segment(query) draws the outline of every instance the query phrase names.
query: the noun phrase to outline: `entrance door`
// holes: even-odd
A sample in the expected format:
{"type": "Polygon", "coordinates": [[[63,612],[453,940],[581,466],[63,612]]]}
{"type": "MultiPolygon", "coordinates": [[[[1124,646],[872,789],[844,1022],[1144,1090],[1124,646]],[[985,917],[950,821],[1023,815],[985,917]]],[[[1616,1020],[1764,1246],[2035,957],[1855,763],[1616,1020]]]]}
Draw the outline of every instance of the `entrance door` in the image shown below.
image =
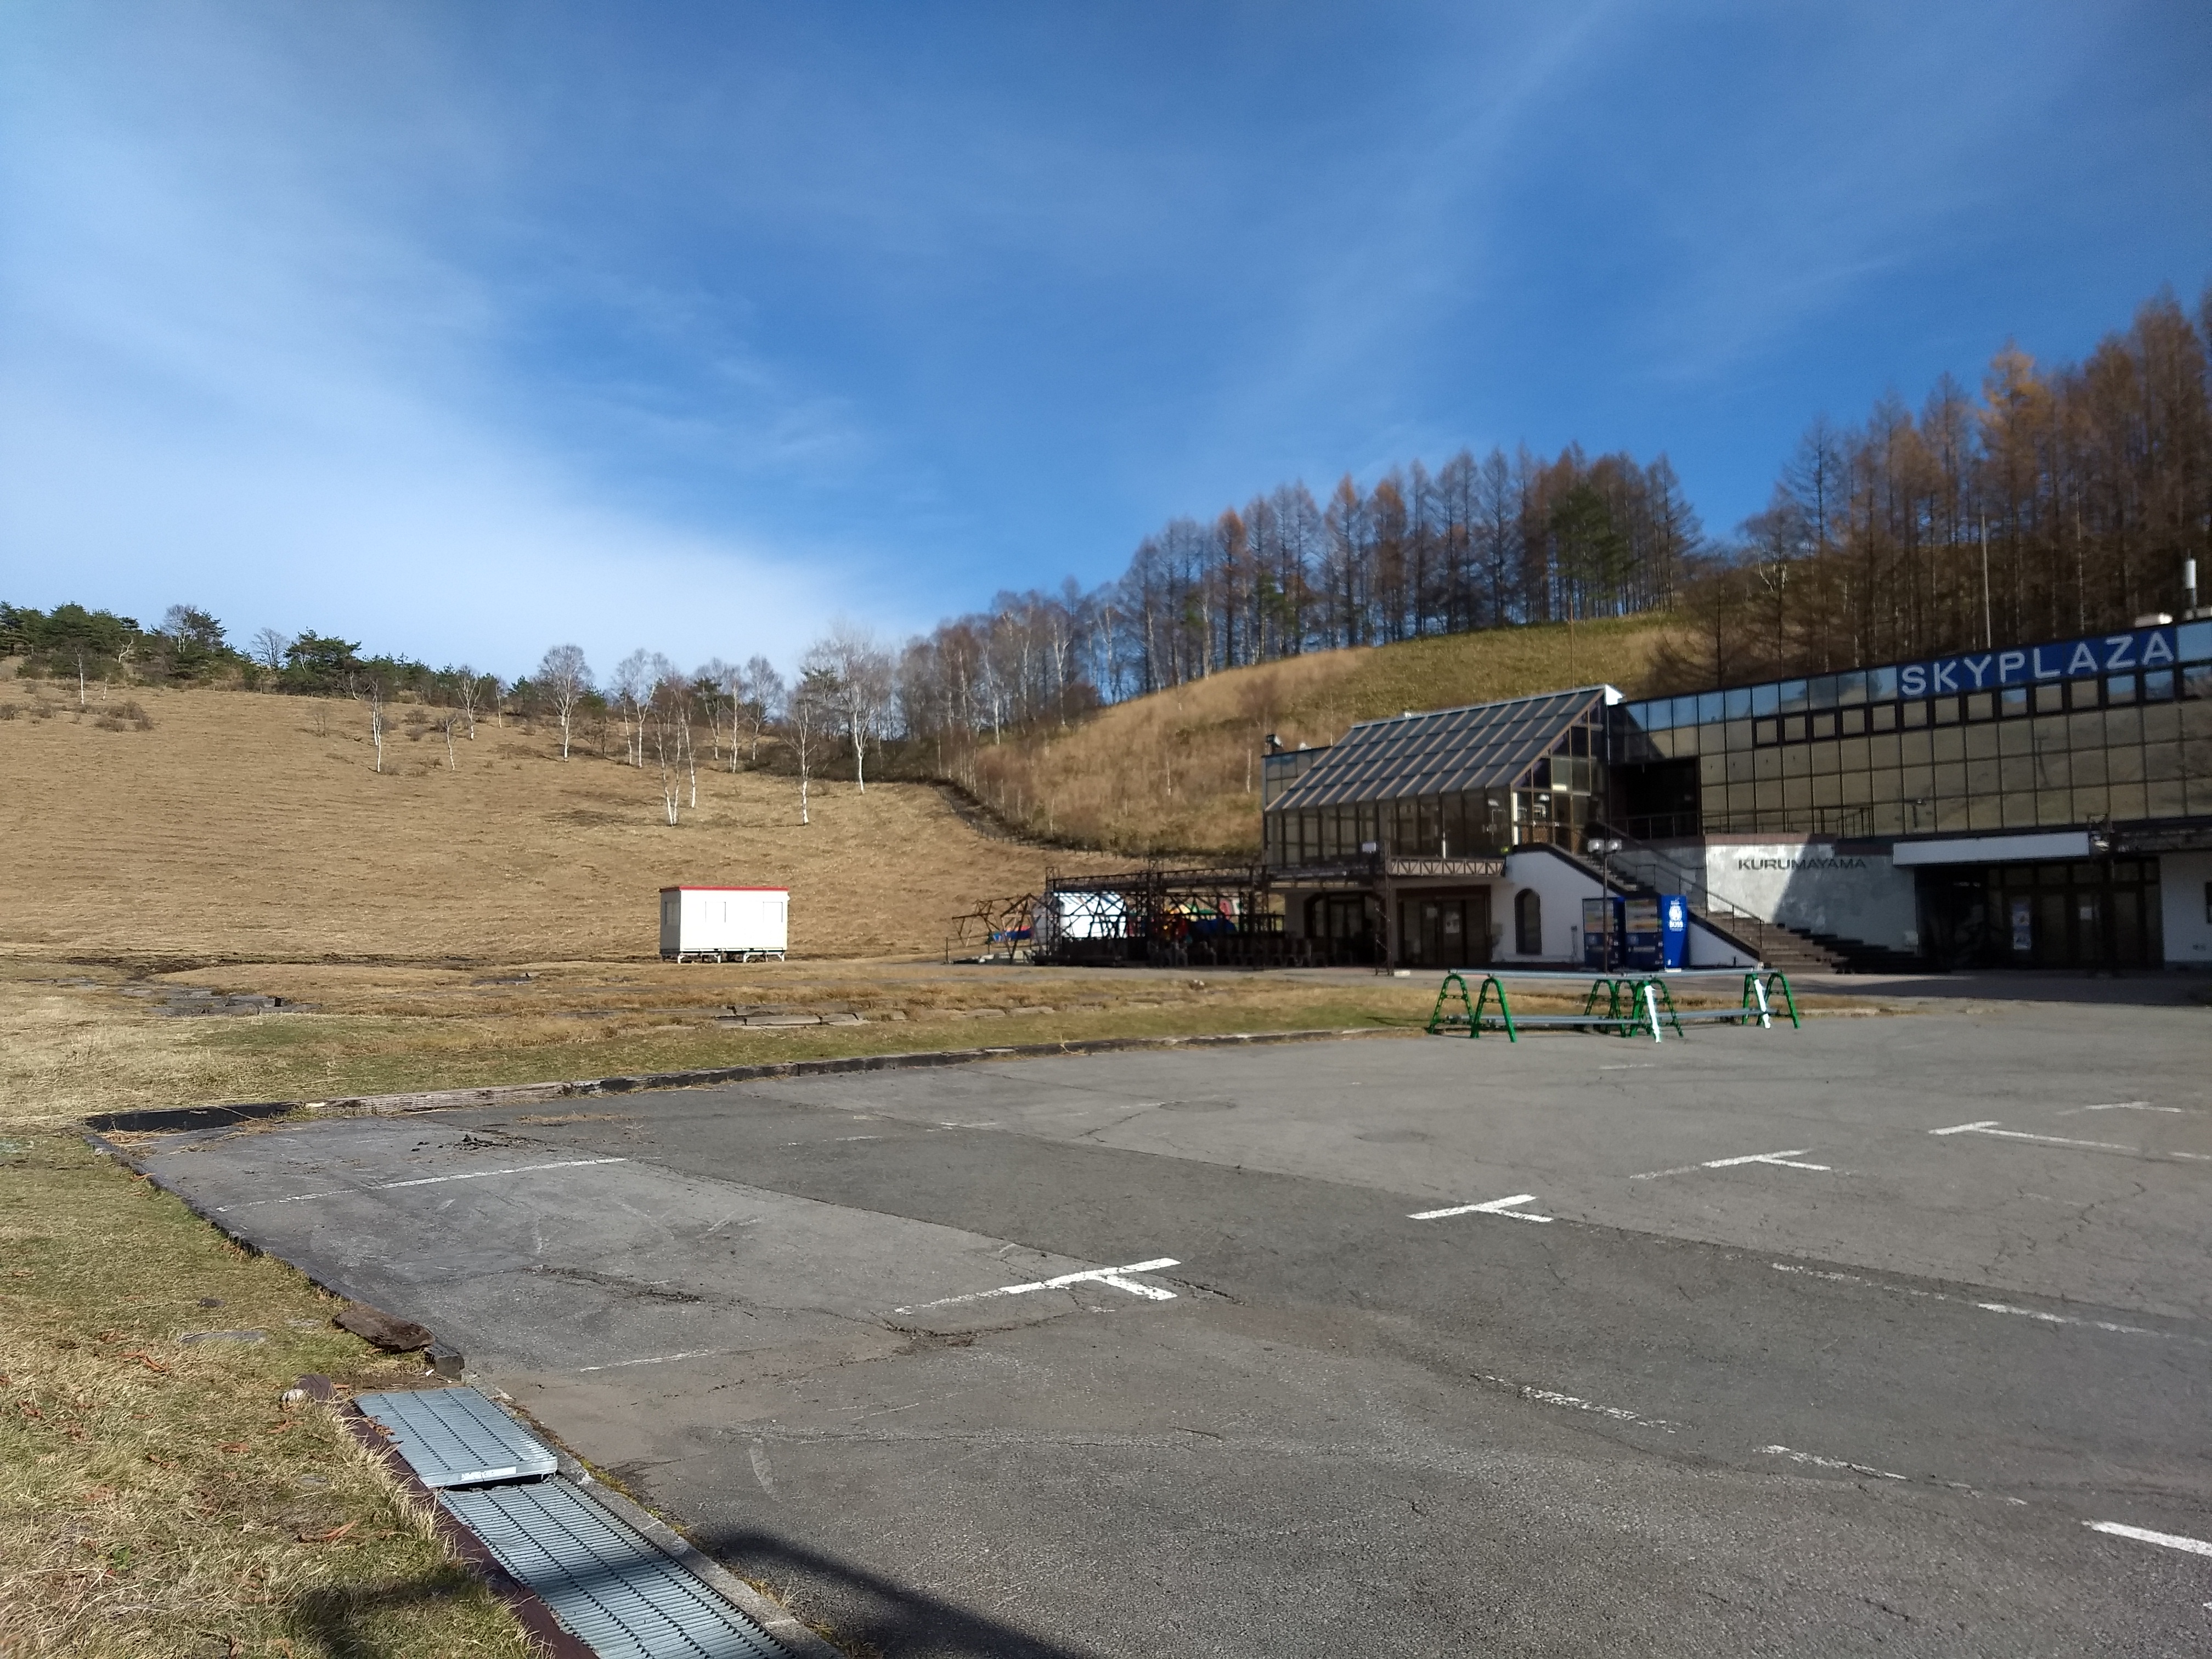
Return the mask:
{"type": "MultiPolygon", "coordinates": [[[[2120,859],[1987,866],[1984,876],[1986,910],[1992,922],[1979,957],[1989,965],[2120,969],[2159,965],[2163,954],[2158,924],[2158,865],[2154,859],[2120,859]]],[[[1929,903],[1932,889],[1923,886],[1923,913],[1932,917],[1943,907],[1929,903]]],[[[1972,956],[1971,941],[1961,929],[1960,966],[1972,956]]]]}
{"type": "Polygon", "coordinates": [[[1407,965],[1443,969],[1487,965],[1490,960],[1489,890],[1482,889],[1468,892],[1403,900],[1401,904],[1401,933],[1407,965]]]}

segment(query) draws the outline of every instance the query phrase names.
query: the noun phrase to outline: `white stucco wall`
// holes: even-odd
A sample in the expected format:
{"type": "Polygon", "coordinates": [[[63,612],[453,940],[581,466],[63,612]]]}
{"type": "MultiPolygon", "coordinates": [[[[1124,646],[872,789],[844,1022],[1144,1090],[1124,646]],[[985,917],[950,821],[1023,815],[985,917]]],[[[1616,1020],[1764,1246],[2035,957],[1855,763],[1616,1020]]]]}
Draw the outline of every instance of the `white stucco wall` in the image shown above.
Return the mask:
{"type": "Polygon", "coordinates": [[[2212,852],[2192,852],[2162,854],[2160,867],[2161,919],[2165,958],[2169,964],[2212,969],[2212,921],[2208,921],[2208,907],[2212,905],[2212,852]]]}
{"type": "MultiPolygon", "coordinates": [[[[1582,960],[1582,900],[1601,895],[1599,881],[1548,850],[1534,848],[1508,856],[1505,879],[1493,885],[1493,925],[1503,923],[1504,933],[1493,959],[1500,963],[1566,960],[1579,965],[1582,960]],[[1522,956],[1515,951],[1514,909],[1519,890],[1533,887],[1540,896],[1545,947],[1539,958],[1522,956]]],[[[1751,966],[1751,960],[1692,918],[1688,933],[1686,966],[1751,966]]]]}
{"type": "Polygon", "coordinates": [[[1724,915],[1731,906],[1769,921],[1814,933],[1824,933],[1906,951],[1917,950],[1917,909],[1913,874],[1880,853],[1839,852],[1833,842],[1799,841],[1756,844],[1712,842],[1699,847],[1632,851],[1619,856],[1618,862],[1662,890],[1683,890],[1695,904],[1724,915]]]}
{"type": "Polygon", "coordinates": [[[1493,959],[1500,963],[1581,961],[1582,899],[1598,896],[1598,884],[1548,851],[1532,849],[1507,856],[1504,879],[1492,885],[1492,924],[1501,929],[1493,959]],[[1530,955],[1518,952],[1516,919],[1519,892],[1528,888],[1537,891],[1541,903],[1542,951],[1530,955]]]}
{"type": "Polygon", "coordinates": [[[1761,917],[1803,932],[1836,936],[1908,951],[1918,949],[1917,912],[1914,878],[1910,870],[1900,870],[1882,853],[1838,852],[1832,842],[1811,842],[1750,845],[1708,844],[1705,854],[1711,891],[1761,917]]]}

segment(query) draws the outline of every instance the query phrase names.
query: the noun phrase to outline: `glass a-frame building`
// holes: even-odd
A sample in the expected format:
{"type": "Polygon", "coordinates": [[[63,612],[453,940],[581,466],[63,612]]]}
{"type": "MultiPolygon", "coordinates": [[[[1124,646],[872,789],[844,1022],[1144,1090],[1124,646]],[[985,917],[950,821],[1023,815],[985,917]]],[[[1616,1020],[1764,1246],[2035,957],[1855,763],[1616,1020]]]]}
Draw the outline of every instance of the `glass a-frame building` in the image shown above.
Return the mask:
{"type": "Polygon", "coordinates": [[[1594,839],[1609,864],[1719,914],[1755,917],[1836,946],[1942,966],[2212,967],[2212,617],[2114,634],[1636,702],[1603,686],[1358,724],[1336,744],[1267,757],[1261,855],[1285,902],[1285,929],[1419,964],[1437,953],[1474,961],[1571,958],[1577,941],[1520,894],[1560,865],[1587,864],[1594,839]]]}

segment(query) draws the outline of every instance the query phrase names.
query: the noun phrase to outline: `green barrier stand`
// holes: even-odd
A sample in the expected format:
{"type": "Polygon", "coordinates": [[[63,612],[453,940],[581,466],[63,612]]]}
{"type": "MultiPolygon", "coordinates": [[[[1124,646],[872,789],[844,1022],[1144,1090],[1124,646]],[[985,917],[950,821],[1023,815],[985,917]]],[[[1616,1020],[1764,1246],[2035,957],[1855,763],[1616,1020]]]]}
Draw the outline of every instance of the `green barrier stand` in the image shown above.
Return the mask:
{"type": "Polygon", "coordinates": [[[1610,1025],[1614,1035],[1626,1037],[1633,1035],[1638,1015],[1634,982],[1627,977],[1605,976],[1595,980],[1586,998],[1583,1014],[1595,1024],[1610,1025]],[[1607,1007],[1601,1021],[1593,1016],[1599,989],[1606,992],[1607,1007]]]}
{"type": "Polygon", "coordinates": [[[1745,975],[1741,1008],[1743,1023],[1755,1019],[1764,1030],[1772,1028],[1771,994],[1778,988],[1793,1029],[1802,1029],[1786,975],[1778,969],[1756,969],[1745,975]]]}
{"type": "Polygon", "coordinates": [[[1436,1005],[1427,1025],[1427,1034],[1433,1035],[1456,1028],[1462,1018],[1467,1024],[1470,1038],[1478,1036],[1474,1005],[1470,1002],[1465,980],[1457,971],[1447,974],[1440,988],[1436,1005]],[[1455,986],[1462,1013],[1458,1015],[1447,1015],[1446,1003],[1455,986]]]}
{"type": "Polygon", "coordinates": [[[1610,1022],[1619,1018],[1619,988],[1616,981],[1608,977],[1595,978],[1586,995],[1582,1014],[1586,1018],[1592,1017],[1600,991],[1603,988],[1607,996],[1607,1008],[1605,1018],[1610,1022]]]}
{"type": "Polygon", "coordinates": [[[1770,994],[1774,987],[1779,988],[1794,1030],[1802,1028],[1786,975],[1778,970],[1771,970],[1768,975],[1768,988],[1770,994]]]}
{"type": "Polygon", "coordinates": [[[1651,1030],[1655,1040],[1659,1040],[1662,1023],[1659,1005],[1664,1001],[1664,1023],[1671,1024],[1678,1038],[1686,1036],[1680,1020],[1672,1000],[1670,988],[1663,980],[1648,977],[1643,982],[1644,999],[1650,1014],[1651,1030]]]}
{"type": "Polygon", "coordinates": [[[1517,1033],[1503,983],[1493,975],[1486,975],[1478,993],[1473,1019],[1472,1035],[1479,1037],[1483,1009],[1493,991],[1497,998],[1498,1012],[1510,1042],[1517,1043],[1517,1033]]]}
{"type": "Polygon", "coordinates": [[[1771,1019],[1765,988],[1757,971],[1745,974],[1740,1006],[1741,1011],[1741,1024],[1757,1023],[1764,1029],[1771,1028],[1771,1019]]]}

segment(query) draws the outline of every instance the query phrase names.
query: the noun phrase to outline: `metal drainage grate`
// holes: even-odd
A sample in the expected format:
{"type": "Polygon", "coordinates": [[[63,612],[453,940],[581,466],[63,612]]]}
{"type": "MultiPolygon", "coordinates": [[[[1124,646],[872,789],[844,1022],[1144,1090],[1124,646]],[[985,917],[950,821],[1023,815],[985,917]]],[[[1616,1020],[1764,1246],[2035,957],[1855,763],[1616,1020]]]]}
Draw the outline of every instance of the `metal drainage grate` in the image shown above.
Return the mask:
{"type": "Polygon", "coordinates": [[[481,1538],[508,1573],[544,1600],[562,1624],[605,1659],[788,1659],[786,1650],[648,1541],[561,1479],[440,1492],[440,1502],[481,1538]]]}
{"type": "Polygon", "coordinates": [[[556,1472],[555,1455],[475,1388],[452,1388],[416,1391],[392,1391],[358,1396],[355,1403],[362,1413],[391,1431],[392,1443],[427,1486],[441,1488],[546,1476],[556,1472]]]}

